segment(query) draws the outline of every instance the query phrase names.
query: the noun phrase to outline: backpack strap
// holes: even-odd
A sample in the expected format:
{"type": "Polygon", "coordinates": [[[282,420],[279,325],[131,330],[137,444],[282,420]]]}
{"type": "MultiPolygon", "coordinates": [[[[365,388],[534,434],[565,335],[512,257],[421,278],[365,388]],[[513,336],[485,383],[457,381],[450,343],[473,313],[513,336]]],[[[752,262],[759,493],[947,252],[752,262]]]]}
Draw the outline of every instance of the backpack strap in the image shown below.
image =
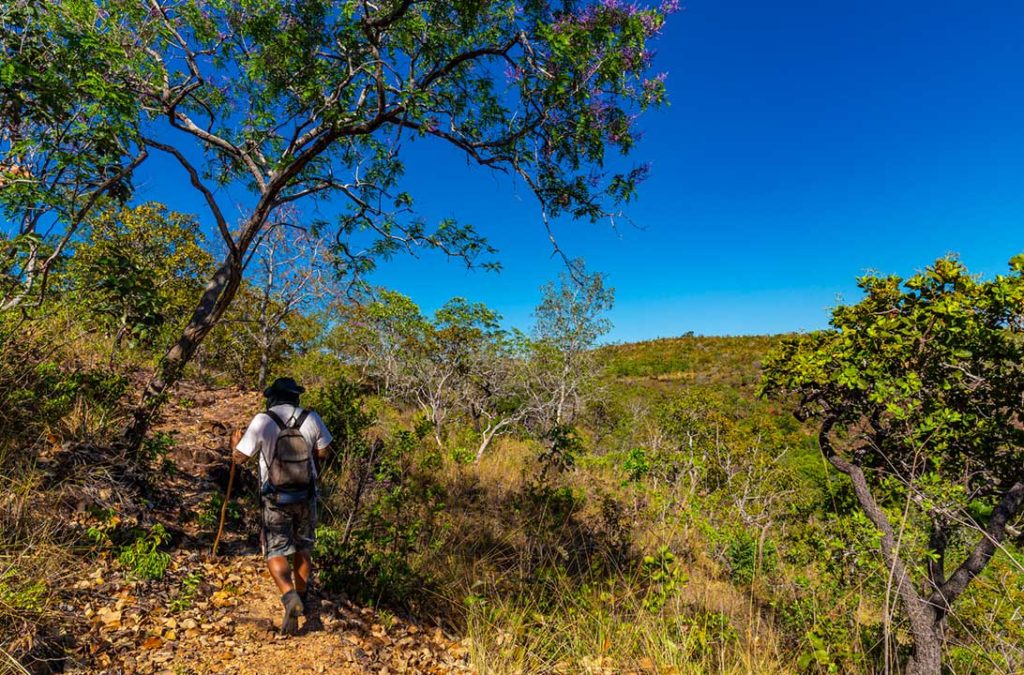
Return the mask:
{"type": "Polygon", "coordinates": [[[298,416],[293,423],[290,428],[295,429],[300,429],[309,415],[310,411],[304,409],[298,416]]]}
{"type": "Polygon", "coordinates": [[[285,429],[287,426],[283,420],[275,413],[269,409],[263,412],[268,416],[278,427],[281,430],[285,429]]]}

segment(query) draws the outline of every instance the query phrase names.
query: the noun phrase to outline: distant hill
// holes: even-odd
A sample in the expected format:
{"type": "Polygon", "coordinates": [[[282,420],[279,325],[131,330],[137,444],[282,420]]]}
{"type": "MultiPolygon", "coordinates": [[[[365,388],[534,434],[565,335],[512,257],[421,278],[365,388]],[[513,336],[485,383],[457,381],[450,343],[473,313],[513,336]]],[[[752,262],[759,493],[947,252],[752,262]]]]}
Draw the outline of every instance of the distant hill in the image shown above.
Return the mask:
{"type": "Polygon", "coordinates": [[[749,388],[756,384],[760,374],[760,366],[764,356],[783,339],[783,335],[718,337],[686,336],[604,346],[596,351],[609,376],[620,379],[639,380],[652,380],[666,383],[676,381],[697,384],[749,388]]]}

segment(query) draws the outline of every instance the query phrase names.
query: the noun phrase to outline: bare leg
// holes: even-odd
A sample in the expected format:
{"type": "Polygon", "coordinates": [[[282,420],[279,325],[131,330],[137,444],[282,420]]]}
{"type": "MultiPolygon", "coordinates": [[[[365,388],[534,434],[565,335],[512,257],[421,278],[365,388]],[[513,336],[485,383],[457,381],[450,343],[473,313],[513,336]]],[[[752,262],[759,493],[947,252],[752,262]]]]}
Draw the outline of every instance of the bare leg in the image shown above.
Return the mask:
{"type": "Polygon", "coordinates": [[[294,559],[295,576],[294,583],[294,588],[300,595],[304,595],[311,577],[312,569],[311,555],[309,551],[295,552],[294,559]]]}
{"type": "MultiPolygon", "coordinates": [[[[267,559],[267,567],[281,594],[283,595],[295,589],[292,579],[291,569],[288,560],[286,556],[275,556],[267,559]]],[[[302,579],[303,589],[305,586],[306,580],[302,579]]]]}

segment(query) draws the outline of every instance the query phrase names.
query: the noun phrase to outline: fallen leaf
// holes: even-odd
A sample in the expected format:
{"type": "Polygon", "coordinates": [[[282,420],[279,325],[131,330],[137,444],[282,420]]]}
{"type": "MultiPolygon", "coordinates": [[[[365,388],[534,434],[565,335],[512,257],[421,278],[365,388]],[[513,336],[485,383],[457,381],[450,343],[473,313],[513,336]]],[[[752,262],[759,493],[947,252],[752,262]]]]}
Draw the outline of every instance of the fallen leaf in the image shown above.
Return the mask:
{"type": "Polygon", "coordinates": [[[151,636],[145,640],[142,644],[142,648],[147,650],[156,649],[160,648],[163,644],[163,640],[157,636],[151,636]]]}
{"type": "Polygon", "coordinates": [[[122,613],[120,610],[113,610],[105,609],[100,611],[97,615],[105,628],[111,630],[121,627],[122,613]]]}

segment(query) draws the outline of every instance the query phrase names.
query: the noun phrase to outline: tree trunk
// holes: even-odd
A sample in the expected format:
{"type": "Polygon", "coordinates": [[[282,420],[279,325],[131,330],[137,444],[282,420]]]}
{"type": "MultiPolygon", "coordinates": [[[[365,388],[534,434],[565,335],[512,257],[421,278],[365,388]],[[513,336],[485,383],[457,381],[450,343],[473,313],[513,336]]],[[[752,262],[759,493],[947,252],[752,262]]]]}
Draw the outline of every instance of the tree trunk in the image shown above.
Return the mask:
{"type": "Polygon", "coordinates": [[[914,651],[907,665],[907,675],[940,675],[942,670],[942,639],[941,632],[938,622],[933,622],[931,630],[926,632],[913,630],[914,651]]]}
{"type": "Polygon", "coordinates": [[[496,425],[495,427],[484,430],[481,442],[478,448],[474,462],[478,464],[497,432],[501,427],[496,425]]]}
{"type": "Polygon", "coordinates": [[[262,391],[266,388],[269,371],[269,367],[271,347],[271,339],[266,330],[264,330],[260,340],[260,359],[258,377],[258,389],[262,391]]]}
{"type": "Polygon", "coordinates": [[[270,296],[273,283],[273,274],[271,269],[265,284],[260,307],[260,361],[258,379],[258,388],[261,390],[265,389],[268,372],[269,364],[270,341],[269,336],[269,316],[270,296]]]}
{"type": "Polygon", "coordinates": [[[205,337],[218,322],[236,294],[241,282],[241,263],[229,253],[208,284],[190,320],[176,341],[161,360],[154,375],[144,390],[141,401],[133,416],[132,421],[122,436],[129,449],[138,450],[156,413],[165,400],[167,392],[180,378],[184,369],[205,337]]]}
{"type": "Polygon", "coordinates": [[[913,645],[913,653],[907,665],[907,675],[941,675],[942,646],[941,615],[914,587],[908,567],[899,554],[896,535],[886,515],[873,496],[862,468],[838,455],[835,451],[829,435],[835,421],[827,418],[819,431],[819,444],[828,462],[851,480],[854,494],[863,512],[882,535],[880,542],[882,556],[891,572],[897,595],[900,599],[909,621],[913,645]]]}

